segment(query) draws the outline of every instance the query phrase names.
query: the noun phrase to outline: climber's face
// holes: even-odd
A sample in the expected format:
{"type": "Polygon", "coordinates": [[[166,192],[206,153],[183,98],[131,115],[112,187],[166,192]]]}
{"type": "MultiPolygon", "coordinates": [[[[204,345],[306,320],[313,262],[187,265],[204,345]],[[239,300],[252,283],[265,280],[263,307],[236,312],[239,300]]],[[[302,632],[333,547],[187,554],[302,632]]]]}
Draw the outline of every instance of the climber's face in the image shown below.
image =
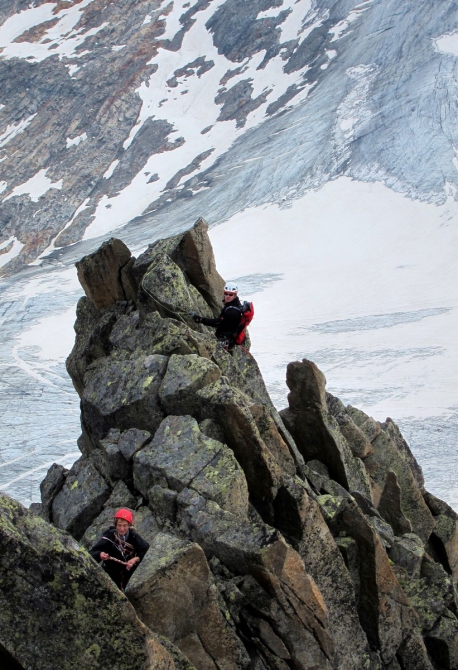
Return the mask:
{"type": "Polygon", "coordinates": [[[116,519],[116,529],[120,535],[126,535],[129,529],[130,524],[126,521],[121,519],[116,519]]]}
{"type": "Polygon", "coordinates": [[[237,295],[237,292],[229,291],[224,291],[224,299],[223,297],[224,303],[228,303],[232,301],[237,295]]]}

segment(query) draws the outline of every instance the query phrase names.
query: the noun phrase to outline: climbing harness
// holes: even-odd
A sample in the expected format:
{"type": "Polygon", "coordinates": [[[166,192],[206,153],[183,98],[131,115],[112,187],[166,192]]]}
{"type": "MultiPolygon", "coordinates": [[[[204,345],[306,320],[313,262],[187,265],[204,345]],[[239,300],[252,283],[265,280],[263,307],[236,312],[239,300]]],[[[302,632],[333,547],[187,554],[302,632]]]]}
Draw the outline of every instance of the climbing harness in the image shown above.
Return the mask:
{"type": "MultiPolygon", "coordinates": [[[[132,554],[131,558],[135,552],[133,545],[123,540],[116,534],[118,542],[116,542],[105,536],[101,537],[109,542],[122,554],[123,558],[127,560],[127,555],[132,554]]],[[[122,563],[124,561],[118,561],[122,563]]]]}

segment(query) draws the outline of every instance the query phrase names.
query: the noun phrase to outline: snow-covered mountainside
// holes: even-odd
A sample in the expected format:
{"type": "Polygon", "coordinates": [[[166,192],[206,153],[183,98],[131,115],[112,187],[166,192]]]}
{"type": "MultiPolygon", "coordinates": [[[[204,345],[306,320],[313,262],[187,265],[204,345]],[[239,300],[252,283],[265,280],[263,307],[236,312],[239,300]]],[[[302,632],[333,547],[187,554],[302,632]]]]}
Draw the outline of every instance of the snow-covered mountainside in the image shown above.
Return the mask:
{"type": "Polygon", "coordinates": [[[255,351],[277,406],[285,405],[284,369],[287,362],[307,355],[326,372],[330,390],[382,420],[388,413],[399,422],[424,468],[429,488],[458,508],[458,493],[453,480],[457,457],[456,432],[458,421],[457,356],[453,339],[457,318],[456,276],[458,157],[457,90],[458,4],[419,1],[365,0],[221,0],[34,2],[3,0],[0,12],[0,270],[3,274],[0,311],[2,315],[0,405],[4,438],[0,454],[0,488],[26,502],[36,498],[38,485],[51,461],[72,463],[78,431],[78,402],[62,364],[73,340],[74,305],[80,293],[72,263],[116,232],[135,252],[154,239],[190,227],[201,214],[209,221],[220,274],[238,280],[244,296],[255,299],[256,317],[252,330],[255,351]]]}

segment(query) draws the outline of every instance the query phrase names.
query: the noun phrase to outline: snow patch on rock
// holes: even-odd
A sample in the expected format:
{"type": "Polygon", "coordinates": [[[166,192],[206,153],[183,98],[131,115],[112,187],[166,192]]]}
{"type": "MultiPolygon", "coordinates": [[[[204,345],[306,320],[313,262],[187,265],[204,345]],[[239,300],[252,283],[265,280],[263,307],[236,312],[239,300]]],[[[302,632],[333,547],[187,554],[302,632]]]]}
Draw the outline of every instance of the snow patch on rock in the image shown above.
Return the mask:
{"type": "Polygon", "coordinates": [[[14,235],[0,245],[0,267],[5,265],[14,258],[19,255],[20,251],[24,246],[14,235]],[[5,252],[1,253],[4,248],[5,252]],[[5,250],[8,249],[8,251],[5,250]]]}
{"type": "Polygon", "coordinates": [[[66,138],[66,148],[69,148],[73,146],[77,146],[83,141],[87,139],[87,134],[85,131],[84,133],[74,138],[66,138]]]}
{"type": "Polygon", "coordinates": [[[83,10],[94,0],[83,0],[79,3],[53,14],[57,4],[53,3],[47,3],[38,7],[32,7],[8,18],[0,29],[0,46],[2,50],[0,57],[6,59],[19,58],[26,59],[32,62],[40,62],[58,53],[59,58],[81,57],[85,52],[74,53],[76,49],[89,37],[94,35],[110,24],[106,22],[85,32],[75,29],[81,18],[83,10]],[[58,22],[45,31],[39,42],[13,41],[28,30],[57,17],[58,22]]]}
{"type": "Polygon", "coordinates": [[[39,198],[52,188],[58,190],[62,189],[63,181],[62,179],[54,183],[46,175],[48,169],[42,169],[27,181],[15,187],[9,195],[3,199],[3,203],[10,199],[22,195],[29,195],[29,196],[33,202],[38,202],[39,198]]]}
{"type": "Polygon", "coordinates": [[[36,115],[36,112],[30,116],[26,118],[15,124],[11,124],[7,126],[6,130],[0,135],[0,147],[4,146],[19,134],[23,132],[27,127],[32,122],[36,115]]]}

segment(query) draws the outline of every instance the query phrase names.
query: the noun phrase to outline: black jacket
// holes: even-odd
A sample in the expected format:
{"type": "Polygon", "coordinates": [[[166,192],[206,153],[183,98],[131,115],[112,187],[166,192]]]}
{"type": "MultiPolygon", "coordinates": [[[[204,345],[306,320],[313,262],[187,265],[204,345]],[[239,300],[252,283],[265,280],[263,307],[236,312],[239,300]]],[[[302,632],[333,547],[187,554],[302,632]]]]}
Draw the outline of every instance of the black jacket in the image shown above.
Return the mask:
{"type": "MultiPolygon", "coordinates": [[[[142,538],[135,530],[131,528],[125,545],[119,541],[114,525],[109,528],[103,532],[103,536],[91,549],[89,553],[97,562],[101,562],[100,553],[104,552],[113,557],[126,563],[131,558],[138,556],[141,561],[149,548],[149,543],[142,538]]],[[[138,565],[134,566],[130,571],[126,570],[124,566],[114,561],[103,561],[103,567],[120,589],[124,589],[132,574],[138,565]]]]}
{"type": "Polygon", "coordinates": [[[237,295],[230,303],[225,304],[219,316],[213,319],[202,317],[201,323],[208,326],[216,327],[216,337],[221,339],[226,338],[233,338],[239,328],[242,315],[242,305],[237,295]]]}

